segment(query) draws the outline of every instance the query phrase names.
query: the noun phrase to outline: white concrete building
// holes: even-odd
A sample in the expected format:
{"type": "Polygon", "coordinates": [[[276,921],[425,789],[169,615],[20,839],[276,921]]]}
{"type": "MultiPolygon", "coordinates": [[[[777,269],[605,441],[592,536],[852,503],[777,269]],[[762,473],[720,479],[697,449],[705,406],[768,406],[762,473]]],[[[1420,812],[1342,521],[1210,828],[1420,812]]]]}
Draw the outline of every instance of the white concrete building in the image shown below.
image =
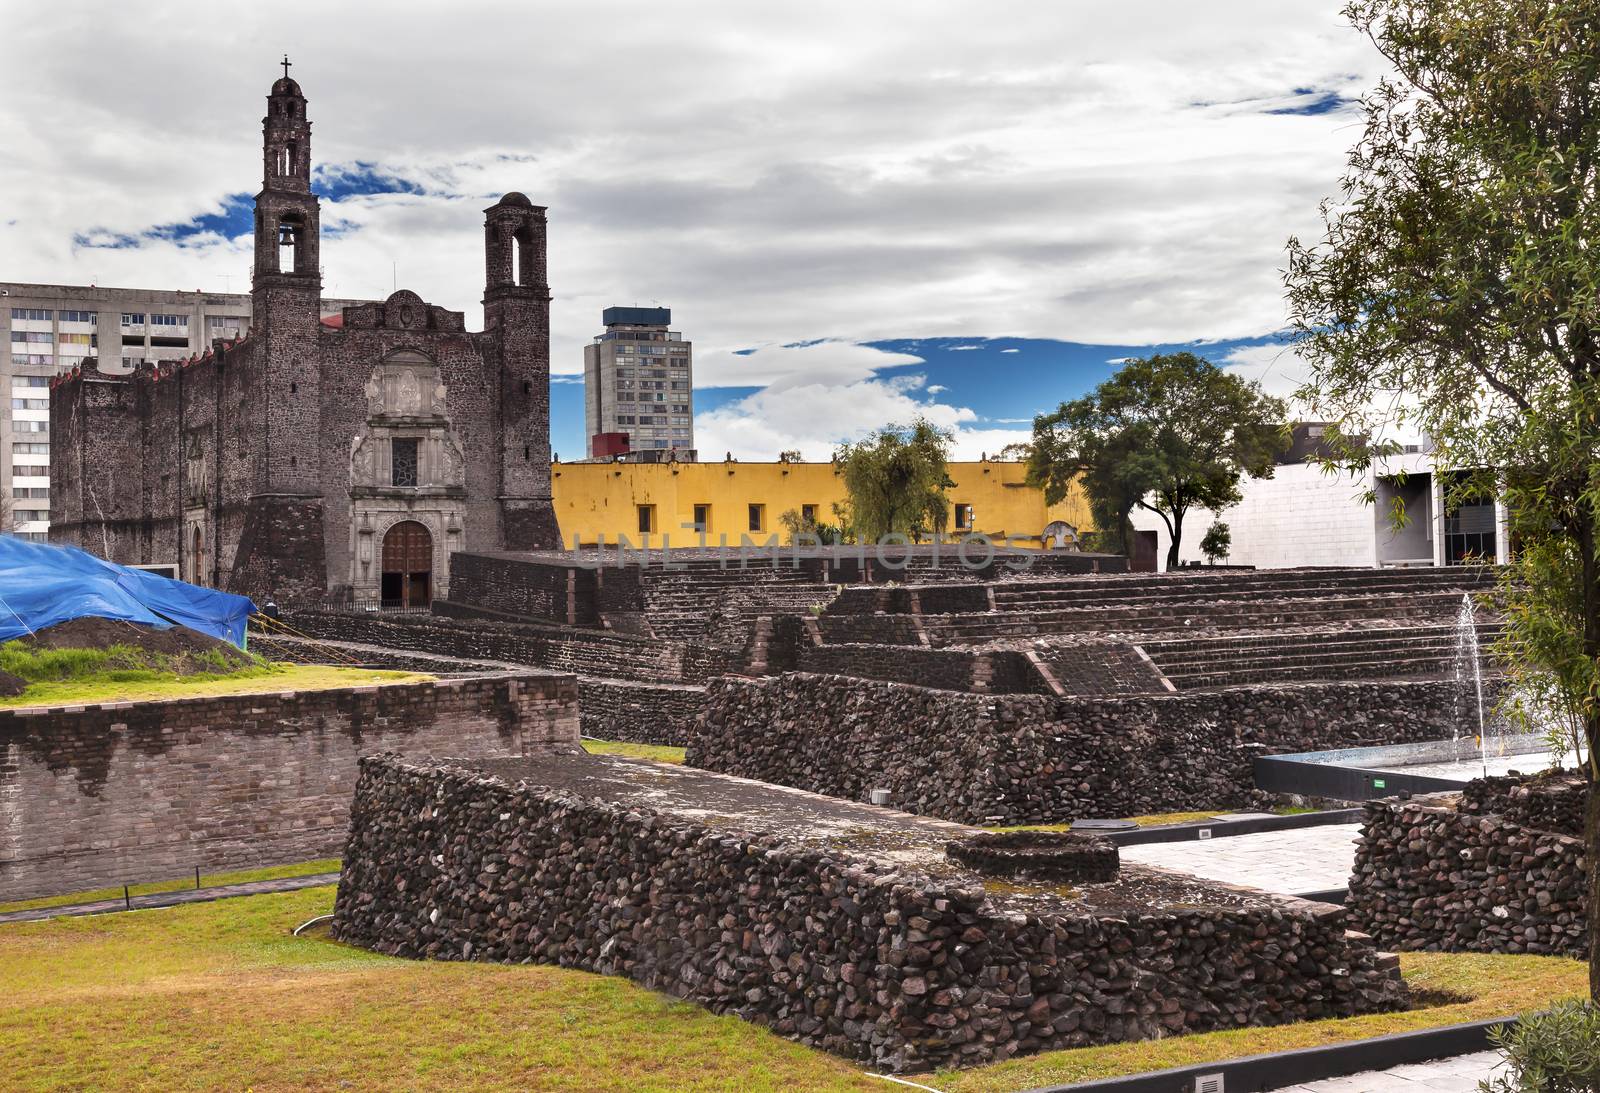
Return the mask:
{"type": "MultiPolygon", "coordinates": [[[[1304,433],[1271,478],[1241,480],[1242,500],[1219,515],[1193,508],[1185,515],[1179,559],[1181,564],[1206,564],[1199,545],[1214,521],[1228,524],[1232,546],[1225,563],[1266,569],[1305,566],[1373,567],[1460,564],[1470,559],[1491,557],[1503,564],[1509,559],[1506,514],[1501,502],[1465,505],[1446,512],[1444,495],[1450,472],[1436,469],[1431,453],[1420,449],[1382,460],[1363,474],[1331,473],[1305,459],[1308,439],[1315,442],[1321,427],[1314,424],[1299,427],[1304,433]],[[1407,525],[1396,530],[1392,518],[1396,497],[1403,501],[1407,525]],[[1364,499],[1369,490],[1376,493],[1375,504],[1364,499]]],[[[1144,535],[1147,552],[1153,539],[1157,567],[1164,570],[1170,539],[1165,523],[1155,513],[1136,508],[1130,517],[1136,534],[1144,535]]]]}

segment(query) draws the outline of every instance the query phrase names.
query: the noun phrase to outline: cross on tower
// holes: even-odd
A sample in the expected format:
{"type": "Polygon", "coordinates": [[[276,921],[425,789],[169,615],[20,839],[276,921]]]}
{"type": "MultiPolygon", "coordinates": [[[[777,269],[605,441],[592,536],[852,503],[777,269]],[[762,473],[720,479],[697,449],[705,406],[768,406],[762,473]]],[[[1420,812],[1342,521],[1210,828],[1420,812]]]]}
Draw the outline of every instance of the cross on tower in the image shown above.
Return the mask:
{"type": "Polygon", "coordinates": [[[281,64],[284,70],[284,78],[288,78],[288,71],[292,64],[289,60],[285,52],[281,64]]]}

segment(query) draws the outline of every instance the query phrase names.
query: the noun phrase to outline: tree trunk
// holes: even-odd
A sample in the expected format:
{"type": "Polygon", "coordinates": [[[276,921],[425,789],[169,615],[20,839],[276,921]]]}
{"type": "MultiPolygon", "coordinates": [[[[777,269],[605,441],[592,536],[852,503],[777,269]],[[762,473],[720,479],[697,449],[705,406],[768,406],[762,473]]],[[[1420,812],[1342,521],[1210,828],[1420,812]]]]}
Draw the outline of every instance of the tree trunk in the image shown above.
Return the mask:
{"type": "MultiPolygon", "coordinates": [[[[1586,696],[1583,718],[1587,762],[1585,771],[1588,789],[1585,817],[1585,860],[1588,876],[1586,910],[1589,947],[1589,976],[1591,999],[1600,1005],[1600,758],[1595,749],[1600,742],[1600,710],[1592,696],[1586,696]]],[[[1581,512],[1577,522],[1578,540],[1582,570],[1583,644],[1585,655],[1591,658],[1600,657],[1600,561],[1596,555],[1595,521],[1589,513],[1581,512]]]]}
{"type": "Polygon", "coordinates": [[[1182,510],[1176,510],[1170,522],[1171,538],[1165,566],[1169,572],[1178,569],[1180,565],[1179,556],[1182,530],[1183,514],[1182,510]]]}
{"type": "Polygon", "coordinates": [[[1588,874],[1586,887],[1587,897],[1586,906],[1588,937],[1590,949],[1589,972],[1589,985],[1592,1001],[1600,1005],[1600,792],[1593,774],[1593,748],[1596,737],[1596,715],[1591,713],[1585,720],[1585,728],[1590,742],[1589,789],[1585,814],[1585,860],[1588,874]]]}

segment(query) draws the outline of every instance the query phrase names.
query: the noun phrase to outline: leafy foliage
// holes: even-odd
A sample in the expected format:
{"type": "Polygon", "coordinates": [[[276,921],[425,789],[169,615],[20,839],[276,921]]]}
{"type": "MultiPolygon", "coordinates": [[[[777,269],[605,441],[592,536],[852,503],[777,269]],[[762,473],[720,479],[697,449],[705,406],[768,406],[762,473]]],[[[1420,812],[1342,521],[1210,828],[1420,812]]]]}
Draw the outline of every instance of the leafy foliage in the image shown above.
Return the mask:
{"type": "Polygon", "coordinates": [[[1274,458],[1283,445],[1280,429],[1285,409],[1281,401],[1265,396],[1257,385],[1225,372],[1190,352],[1130,360],[1088,396],[1062,404],[1055,413],[1035,417],[1027,481],[1044,490],[1048,504],[1063,500],[1074,481],[1082,482],[1103,545],[1126,547],[1127,516],[1135,506],[1157,513],[1171,535],[1167,568],[1177,567],[1185,512],[1196,507],[1219,511],[1241,499],[1238,484],[1242,476],[1271,477],[1274,458]]]}
{"type": "Polygon", "coordinates": [[[840,445],[834,457],[848,495],[848,512],[840,516],[862,542],[876,542],[890,534],[906,535],[913,543],[945,530],[949,522],[950,506],[945,492],[954,484],[946,472],[952,435],[920,418],[909,426],[888,426],[858,442],[840,445]]]}
{"type": "Polygon", "coordinates": [[[845,529],[839,525],[806,518],[800,510],[790,509],[780,514],[779,521],[789,534],[791,545],[835,545],[845,542],[845,529]]]}
{"type": "Polygon", "coordinates": [[[1225,522],[1217,521],[1212,524],[1201,541],[1200,546],[1201,553],[1212,563],[1229,555],[1231,548],[1231,530],[1225,522]]]}
{"type": "Polygon", "coordinates": [[[1490,1033],[1491,1042],[1505,1055],[1508,1074],[1480,1082],[1480,1093],[1589,1093],[1600,1088],[1600,1009],[1594,1005],[1568,1001],[1559,1003],[1546,1012],[1522,1017],[1514,1026],[1496,1026],[1490,1033]]]}
{"type": "MultiPolygon", "coordinates": [[[[1317,413],[1340,421],[1348,438],[1370,433],[1379,441],[1365,451],[1349,444],[1344,462],[1367,470],[1401,430],[1424,432],[1436,441],[1436,466],[1467,469],[1455,489],[1460,495],[1498,492],[1510,511],[1517,570],[1504,585],[1508,627],[1499,651],[1510,663],[1526,708],[1552,710],[1582,729],[1591,783],[1596,779],[1594,746],[1600,735],[1600,243],[1600,5],[1577,0],[1352,0],[1344,14],[1391,63],[1394,73],[1364,98],[1365,124],[1335,201],[1323,205],[1324,235],[1309,245],[1291,239],[1286,277],[1295,341],[1312,369],[1301,396],[1317,413]]],[[[1600,855],[1600,825],[1591,806],[1588,835],[1591,859],[1600,855]]],[[[1600,959],[1592,962],[1591,989],[1600,998],[1600,959]]],[[[1600,907],[1600,870],[1590,880],[1591,902],[1600,907]]]]}

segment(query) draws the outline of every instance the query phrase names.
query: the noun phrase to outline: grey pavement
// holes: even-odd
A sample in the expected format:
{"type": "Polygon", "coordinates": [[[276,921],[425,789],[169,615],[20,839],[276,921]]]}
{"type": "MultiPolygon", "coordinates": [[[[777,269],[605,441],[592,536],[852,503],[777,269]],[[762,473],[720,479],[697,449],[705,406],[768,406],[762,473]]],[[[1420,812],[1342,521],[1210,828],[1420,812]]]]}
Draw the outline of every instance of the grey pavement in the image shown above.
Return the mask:
{"type": "Polygon", "coordinates": [[[337,871],[294,877],[173,891],[132,897],[130,906],[121,898],[19,911],[0,913],[0,924],[43,920],[58,917],[68,917],[167,907],[206,902],[234,897],[292,891],[338,883],[339,877],[337,871]]]}
{"type": "Polygon", "coordinates": [[[1222,882],[1258,888],[1270,892],[1290,895],[1346,887],[1352,870],[1359,824],[1323,826],[1229,837],[1127,846],[1119,850],[1123,859],[1222,882]]]}
{"type": "Polygon", "coordinates": [[[1476,1093],[1479,1081],[1491,1075],[1501,1058],[1497,1051],[1487,1051],[1423,1063],[1407,1064],[1384,1071],[1373,1071],[1304,1084],[1282,1087],[1276,1093],[1476,1093]]]}

